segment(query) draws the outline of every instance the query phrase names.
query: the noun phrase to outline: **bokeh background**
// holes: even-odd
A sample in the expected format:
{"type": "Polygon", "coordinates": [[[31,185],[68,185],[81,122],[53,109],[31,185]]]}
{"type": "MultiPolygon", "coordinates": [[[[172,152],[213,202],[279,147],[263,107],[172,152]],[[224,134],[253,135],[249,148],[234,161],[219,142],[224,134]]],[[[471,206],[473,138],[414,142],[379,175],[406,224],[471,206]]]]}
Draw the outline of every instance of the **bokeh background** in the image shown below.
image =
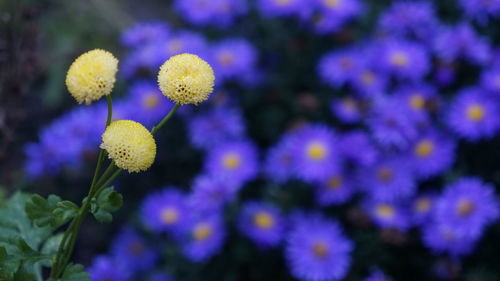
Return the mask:
{"type": "Polygon", "coordinates": [[[497,189],[500,179],[500,103],[500,76],[499,29],[500,1],[463,0],[431,1],[295,0],[236,0],[120,1],[8,0],[0,2],[0,186],[6,195],[21,190],[47,195],[53,193],[77,202],[85,196],[96,161],[104,114],[102,101],[89,106],[78,105],[65,89],[65,74],[72,61],[81,54],[96,47],[111,51],[121,62],[113,94],[116,118],[134,119],[151,128],[172,105],[155,87],[158,68],[170,56],[185,52],[195,53],[212,64],[217,78],[215,90],[209,101],[198,106],[184,106],[157,136],[158,152],[154,167],[141,174],[123,174],[115,185],[124,196],[124,205],[109,225],[86,219],[73,260],[86,265],[95,280],[364,280],[372,275],[373,280],[500,280],[500,254],[497,189]],[[175,228],[161,226],[162,207],[185,205],[186,221],[175,228]],[[205,219],[214,225],[208,236],[218,238],[192,250],[196,224],[205,219]],[[313,247],[319,238],[327,246],[325,251],[313,247]],[[224,160],[227,155],[238,157],[235,165],[224,160]],[[255,216],[260,210],[267,216],[259,221],[255,216]]]}

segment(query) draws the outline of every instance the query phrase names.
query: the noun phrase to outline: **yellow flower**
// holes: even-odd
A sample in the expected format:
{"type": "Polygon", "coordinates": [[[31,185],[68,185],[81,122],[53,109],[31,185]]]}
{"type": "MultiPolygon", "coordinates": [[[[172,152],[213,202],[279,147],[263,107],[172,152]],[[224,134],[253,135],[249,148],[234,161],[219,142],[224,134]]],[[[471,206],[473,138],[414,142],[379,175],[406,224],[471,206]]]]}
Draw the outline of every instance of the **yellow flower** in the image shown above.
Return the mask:
{"type": "Polygon", "coordinates": [[[116,166],[130,172],[134,172],[145,171],[151,166],[154,161],[156,153],[156,143],[151,133],[141,124],[130,120],[120,120],[111,123],[103,134],[101,147],[107,151],[110,159],[114,160],[116,166]]]}
{"type": "Polygon", "coordinates": [[[93,101],[99,100],[103,96],[111,93],[116,79],[115,77],[118,70],[118,60],[109,52],[99,49],[95,49],[81,55],[73,62],[68,71],[66,78],[66,86],[71,94],[80,104],[84,102],[88,105],[93,101]]]}
{"type": "Polygon", "coordinates": [[[209,64],[197,56],[192,54],[185,53],[171,57],[161,66],[158,76],[159,87],[163,94],[174,102],[181,105],[186,104],[199,104],[207,99],[213,90],[215,76],[213,70],[209,64]]]}

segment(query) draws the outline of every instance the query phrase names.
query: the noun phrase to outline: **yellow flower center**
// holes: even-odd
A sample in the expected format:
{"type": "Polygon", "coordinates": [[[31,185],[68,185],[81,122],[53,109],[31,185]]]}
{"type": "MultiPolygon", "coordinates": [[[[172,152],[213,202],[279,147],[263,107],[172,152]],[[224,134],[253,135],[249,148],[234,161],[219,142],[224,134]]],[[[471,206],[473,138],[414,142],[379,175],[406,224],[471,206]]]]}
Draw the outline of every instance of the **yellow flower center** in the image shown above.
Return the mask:
{"type": "Polygon", "coordinates": [[[405,66],[408,64],[408,60],[407,55],[401,52],[395,52],[391,57],[391,61],[394,65],[399,66],[405,66]]]}
{"type": "Polygon", "coordinates": [[[341,177],[339,176],[333,176],[328,182],[328,186],[327,184],[328,189],[335,190],[340,188],[343,182],[341,177]]]}
{"type": "Polygon", "coordinates": [[[262,211],[260,212],[258,212],[254,217],[254,222],[258,227],[263,229],[267,229],[271,228],[274,224],[274,220],[272,216],[266,212],[262,211]]]}
{"type": "Polygon", "coordinates": [[[344,98],[342,102],[343,105],[346,109],[351,110],[355,110],[357,106],[356,101],[354,99],[350,98],[344,98]]]}
{"type": "Polygon", "coordinates": [[[144,248],[143,244],[137,241],[133,241],[129,246],[130,252],[134,255],[138,255],[142,253],[144,249],[144,248]]]}
{"type": "Polygon", "coordinates": [[[430,209],[431,205],[431,201],[427,198],[422,198],[418,200],[417,201],[415,205],[416,210],[421,213],[425,213],[426,212],[430,209]]]}
{"type": "Polygon", "coordinates": [[[381,167],[383,168],[379,168],[377,172],[377,176],[380,181],[387,182],[391,181],[393,178],[393,173],[392,169],[391,169],[387,167],[381,167]]]}
{"type": "Polygon", "coordinates": [[[143,106],[148,109],[151,109],[156,107],[159,103],[159,98],[154,92],[149,94],[143,99],[143,106]]]}
{"type": "Polygon", "coordinates": [[[308,157],[314,160],[321,160],[325,158],[326,154],[326,150],[323,144],[318,142],[314,142],[308,145],[307,152],[308,157]]]}
{"type": "Polygon", "coordinates": [[[385,204],[379,204],[376,208],[376,212],[380,217],[385,218],[391,218],[393,217],[395,213],[395,209],[391,205],[385,204]]]}
{"type": "Polygon", "coordinates": [[[168,225],[177,222],[178,218],[178,213],[175,209],[171,208],[165,208],[161,213],[161,220],[163,223],[168,225]]]}
{"type": "Polygon", "coordinates": [[[484,108],[480,105],[476,104],[468,107],[467,111],[467,115],[470,120],[475,121],[481,121],[484,119],[485,113],[484,108]]]}
{"type": "Polygon", "coordinates": [[[316,257],[322,259],[326,257],[328,255],[329,251],[328,247],[325,243],[321,242],[318,242],[313,244],[312,249],[313,252],[316,257]]]}
{"type": "Polygon", "coordinates": [[[220,64],[225,65],[229,65],[233,63],[234,59],[234,57],[232,53],[228,52],[222,52],[218,57],[220,64]]]}
{"type": "Polygon", "coordinates": [[[224,167],[230,170],[231,170],[235,169],[239,167],[241,163],[241,159],[240,159],[239,155],[232,153],[228,153],[230,154],[225,155],[223,159],[223,163],[224,167]]]}
{"type": "Polygon", "coordinates": [[[419,157],[424,158],[428,156],[433,152],[434,148],[434,147],[433,143],[429,140],[423,140],[419,142],[415,148],[415,154],[419,157]]]}
{"type": "Polygon", "coordinates": [[[324,0],[324,3],[329,7],[334,8],[339,6],[341,1],[339,0],[324,0]]]}
{"type": "Polygon", "coordinates": [[[211,226],[205,223],[201,223],[196,226],[193,232],[193,236],[195,240],[200,241],[206,240],[208,238],[212,235],[212,231],[211,226]]]}
{"type": "Polygon", "coordinates": [[[276,0],[276,3],[279,5],[286,5],[290,3],[292,1],[290,0],[276,0]]]}
{"type": "Polygon", "coordinates": [[[475,209],[475,205],[470,201],[466,199],[462,200],[461,199],[457,206],[457,213],[461,216],[467,216],[471,214],[475,209]]]}
{"type": "Polygon", "coordinates": [[[352,60],[350,58],[346,57],[345,57],[340,60],[340,65],[342,68],[347,70],[348,69],[352,67],[352,60]]]}
{"type": "Polygon", "coordinates": [[[362,83],[370,85],[374,83],[375,77],[373,73],[369,71],[367,71],[363,73],[361,77],[362,79],[362,83]]]}
{"type": "Polygon", "coordinates": [[[410,104],[413,109],[417,110],[422,109],[425,105],[425,100],[422,95],[418,94],[415,94],[411,96],[410,100],[410,104]]]}
{"type": "Polygon", "coordinates": [[[167,45],[167,49],[169,53],[176,53],[180,52],[183,46],[183,45],[181,40],[174,40],[176,39],[169,41],[167,45]]]}

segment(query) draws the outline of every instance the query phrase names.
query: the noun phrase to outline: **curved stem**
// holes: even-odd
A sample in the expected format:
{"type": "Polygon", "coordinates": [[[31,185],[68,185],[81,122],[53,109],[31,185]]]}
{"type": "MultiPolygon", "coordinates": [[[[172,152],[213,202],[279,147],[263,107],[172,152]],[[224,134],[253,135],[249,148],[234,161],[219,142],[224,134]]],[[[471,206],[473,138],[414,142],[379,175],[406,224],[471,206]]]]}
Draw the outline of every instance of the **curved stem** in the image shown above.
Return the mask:
{"type": "Polygon", "coordinates": [[[155,135],[158,130],[168,121],[177,110],[180,106],[180,104],[176,104],[164,118],[157,125],[152,128],[151,133],[153,135],[155,135]]]}

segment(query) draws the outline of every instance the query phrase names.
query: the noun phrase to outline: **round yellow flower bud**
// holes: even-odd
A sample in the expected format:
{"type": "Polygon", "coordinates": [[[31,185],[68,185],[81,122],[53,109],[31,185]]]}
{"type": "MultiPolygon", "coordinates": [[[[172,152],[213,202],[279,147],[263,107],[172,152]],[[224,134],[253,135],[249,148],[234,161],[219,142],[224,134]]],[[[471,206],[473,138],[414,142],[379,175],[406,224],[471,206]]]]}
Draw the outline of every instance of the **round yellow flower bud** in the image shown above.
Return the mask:
{"type": "Polygon", "coordinates": [[[88,105],[93,101],[99,100],[103,96],[111,93],[116,79],[115,77],[118,70],[118,60],[109,52],[99,49],[94,49],[79,56],[72,64],[67,72],[66,83],[68,90],[71,94],[80,104],[84,102],[88,105]]]}
{"type": "Polygon", "coordinates": [[[185,53],[171,57],[161,66],[158,76],[159,87],[163,94],[174,102],[181,105],[186,104],[198,104],[207,99],[213,90],[215,76],[213,70],[209,64],[196,55],[185,53]]]}
{"type": "Polygon", "coordinates": [[[110,159],[114,160],[116,166],[130,172],[134,172],[145,171],[153,164],[156,153],[156,144],[152,135],[144,126],[137,122],[129,120],[119,120],[111,123],[102,135],[102,142],[101,147],[107,151],[110,159]]]}

